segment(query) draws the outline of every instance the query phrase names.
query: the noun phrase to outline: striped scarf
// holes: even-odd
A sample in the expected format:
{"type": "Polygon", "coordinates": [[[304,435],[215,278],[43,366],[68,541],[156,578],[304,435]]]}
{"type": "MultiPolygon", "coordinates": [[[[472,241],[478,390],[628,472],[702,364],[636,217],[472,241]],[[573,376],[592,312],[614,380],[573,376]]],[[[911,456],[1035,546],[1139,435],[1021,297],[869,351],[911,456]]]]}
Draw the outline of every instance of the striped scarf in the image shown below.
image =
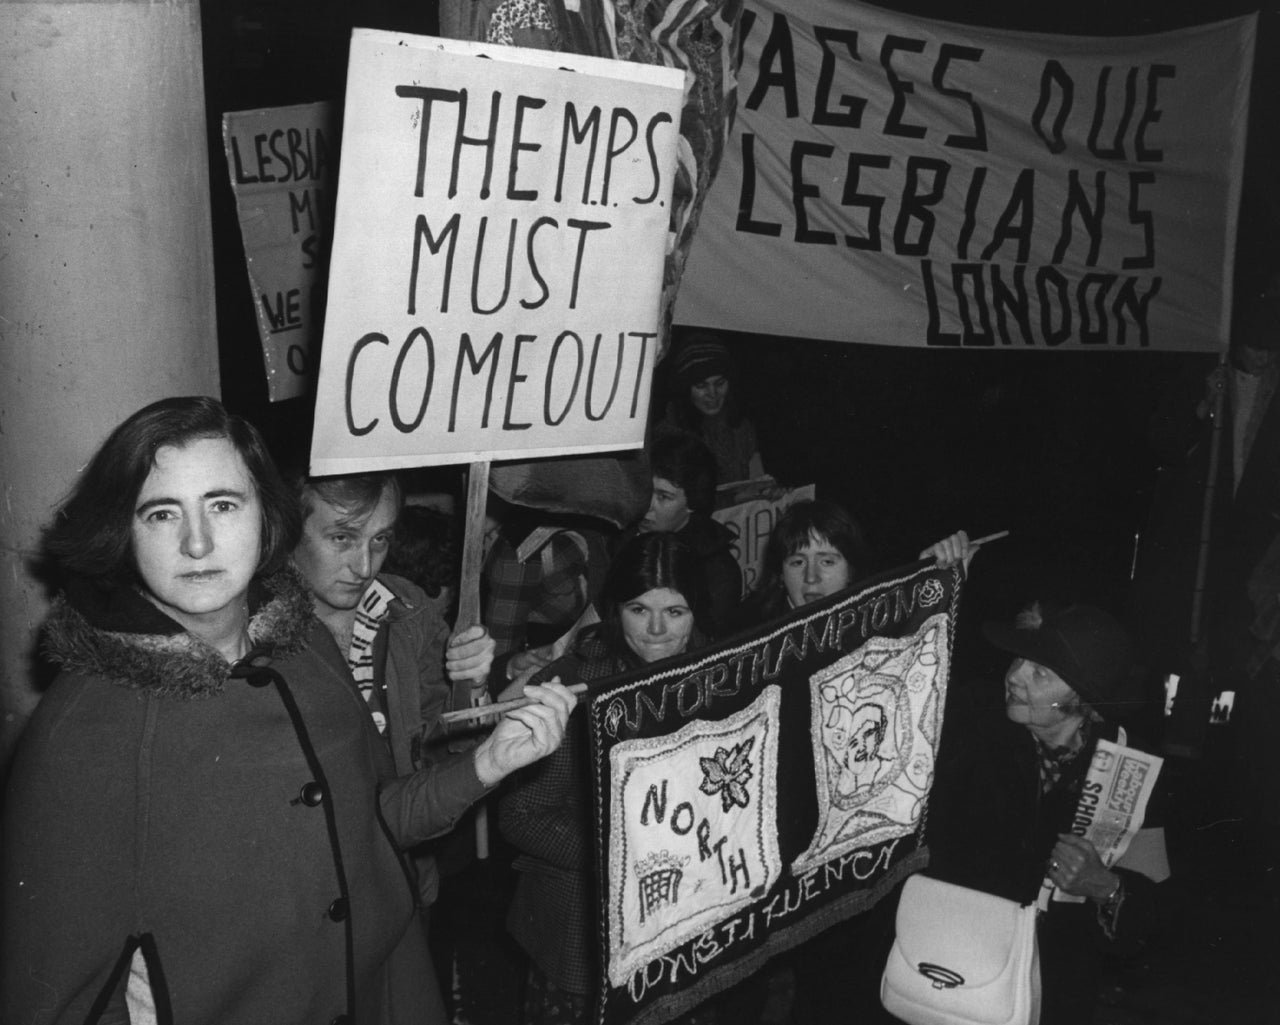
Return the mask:
{"type": "Polygon", "coordinates": [[[395,593],[375,579],[362,598],[357,609],[350,646],[347,656],[347,662],[361,695],[370,706],[372,715],[380,733],[386,733],[387,720],[380,695],[375,693],[374,643],[381,623],[389,613],[391,601],[395,598],[395,593]]]}

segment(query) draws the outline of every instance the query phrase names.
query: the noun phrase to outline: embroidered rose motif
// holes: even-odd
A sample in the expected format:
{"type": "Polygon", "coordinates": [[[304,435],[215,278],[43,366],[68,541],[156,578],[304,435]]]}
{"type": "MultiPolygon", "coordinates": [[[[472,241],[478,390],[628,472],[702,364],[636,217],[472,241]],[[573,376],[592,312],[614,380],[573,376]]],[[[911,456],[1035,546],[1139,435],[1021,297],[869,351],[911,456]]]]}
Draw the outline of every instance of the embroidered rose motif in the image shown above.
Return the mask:
{"type": "Polygon", "coordinates": [[[920,588],[918,599],[920,606],[931,607],[940,603],[946,597],[943,585],[937,579],[930,579],[920,588]]]}
{"type": "Polygon", "coordinates": [[[751,779],[753,772],[748,756],[754,744],[753,737],[727,751],[718,747],[714,758],[699,758],[704,777],[700,785],[701,791],[708,795],[720,794],[723,811],[727,813],[736,805],[745,808],[749,806],[750,796],[745,784],[751,779]]]}
{"type": "Polygon", "coordinates": [[[611,737],[617,737],[618,729],[625,715],[625,708],[621,700],[616,698],[610,704],[604,715],[604,728],[611,737]]]}

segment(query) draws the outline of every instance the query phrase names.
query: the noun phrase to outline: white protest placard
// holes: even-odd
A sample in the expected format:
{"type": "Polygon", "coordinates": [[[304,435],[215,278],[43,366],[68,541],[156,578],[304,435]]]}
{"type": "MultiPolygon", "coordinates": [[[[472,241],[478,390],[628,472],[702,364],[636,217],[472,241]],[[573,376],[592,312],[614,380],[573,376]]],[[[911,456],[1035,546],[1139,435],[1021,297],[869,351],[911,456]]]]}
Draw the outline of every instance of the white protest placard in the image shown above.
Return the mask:
{"type": "Polygon", "coordinates": [[[737,120],[692,246],[674,315],[678,324],[874,344],[1011,351],[1214,351],[1224,349],[1229,332],[1236,235],[1257,17],[1253,15],[1159,34],[1118,37],[1059,35],[980,27],[918,17],[848,0],[749,0],[742,16],[737,120]]]}
{"type": "Polygon", "coordinates": [[[351,44],[333,249],[311,460],[313,474],[629,449],[642,445],[659,329],[659,308],[684,75],[672,69],[550,52],[356,29],[351,44]]]}
{"type": "Polygon", "coordinates": [[[303,395],[309,388],[314,372],[314,355],[320,340],[338,138],[331,104],[317,103],[223,114],[223,141],[244,244],[250,286],[263,349],[269,396],[272,402],[303,395]]]}

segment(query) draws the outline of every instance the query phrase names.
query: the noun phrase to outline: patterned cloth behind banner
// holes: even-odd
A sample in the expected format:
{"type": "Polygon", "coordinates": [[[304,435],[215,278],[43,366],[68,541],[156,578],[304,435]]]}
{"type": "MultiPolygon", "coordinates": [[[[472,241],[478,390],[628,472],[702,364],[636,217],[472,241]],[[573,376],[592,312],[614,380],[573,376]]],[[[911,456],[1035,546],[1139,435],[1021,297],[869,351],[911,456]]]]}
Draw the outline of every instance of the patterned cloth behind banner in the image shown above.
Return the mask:
{"type": "Polygon", "coordinates": [[[625,452],[596,456],[572,456],[548,459],[494,463],[490,472],[490,491],[514,505],[560,514],[591,516],[624,528],[636,522],[647,509],[652,489],[652,477],[648,461],[643,452],[625,452]]]}
{"type": "Polygon", "coordinates": [[[682,69],[686,78],[685,101],[681,116],[677,174],[674,188],[663,285],[660,345],[664,351],[669,339],[673,306],[705,197],[718,170],[737,106],[738,27],[744,0],[512,0],[441,0],[438,8],[442,36],[573,53],[682,69]]]}
{"type": "Polygon", "coordinates": [[[599,1024],[657,1025],[756,971],[765,960],[874,905],[901,880],[926,864],[925,813],[943,716],[961,573],[930,566],[893,572],[700,653],[615,680],[591,694],[589,707],[602,913],[599,1024]]]}
{"type": "MultiPolygon", "coordinates": [[[[662,290],[660,357],[668,345],[674,303],[705,198],[719,167],[737,106],[738,27],[743,0],[698,0],[692,3],[663,0],[439,0],[441,36],[580,54],[684,69],[686,85],[662,290]]],[[[598,516],[623,527],[628,525],[646,509],[651,485],[646,464],[626,456],[605,455],[568,462],[509,463],[494,468],[491,483],[494,491],[511,502],[533,508],[598,516]]]]}

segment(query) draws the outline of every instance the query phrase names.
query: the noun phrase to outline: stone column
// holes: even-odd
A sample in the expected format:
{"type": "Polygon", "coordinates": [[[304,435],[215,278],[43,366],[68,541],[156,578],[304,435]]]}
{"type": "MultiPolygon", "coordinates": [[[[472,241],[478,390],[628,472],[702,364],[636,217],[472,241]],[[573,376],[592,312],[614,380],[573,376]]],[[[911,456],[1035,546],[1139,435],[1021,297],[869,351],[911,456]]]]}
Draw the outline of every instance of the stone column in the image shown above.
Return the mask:
{"type": "Polygon", "coordinates": [[[50,599],[31,570],[42,527],[104,435],[129,414],[154,399],[177,394],[219,394],[200,11],[198,0],[131,0],[64,2],[0,0],[0,559],[0,767],[6,765],[14,743],[40,694],[35,642],[50,599]]]}

